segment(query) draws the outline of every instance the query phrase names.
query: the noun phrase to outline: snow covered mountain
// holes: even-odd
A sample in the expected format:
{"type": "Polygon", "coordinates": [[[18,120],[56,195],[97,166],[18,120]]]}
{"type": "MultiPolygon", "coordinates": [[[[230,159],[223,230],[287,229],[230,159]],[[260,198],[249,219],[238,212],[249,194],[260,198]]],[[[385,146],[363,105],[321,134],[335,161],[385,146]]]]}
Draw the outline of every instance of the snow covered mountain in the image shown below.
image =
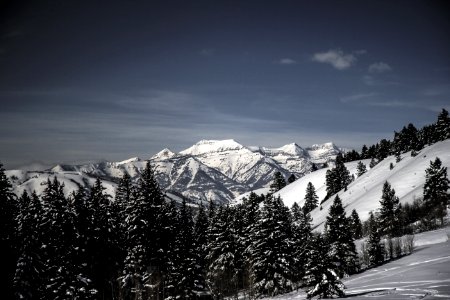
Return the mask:
{"type": "MultiPolygon", "coordinates": [[[[149,158],[155,169],[156,177],[162,189],[170,194],[183,196],[194,201],[211,199],[219,203],[225,203],[239,195],[253,189],[267,187],[272,180],[275,172],[279,171],[286,177],[295,174],[297,178],[301,177],[310,172],[313,163],[322,164],[333,160],[341,150],[332,143],[317,145],[304,149],[294,143],[277,148],[271,148],[255,146],[246,147],[233,140],[203,140],[179,153],[174,152],[166,148],[149,158]]],[[[101,178],[107,188],[107,192],[113,195],[118,181],[127,172],[135,181],[147,162],[136,157],[119,162],[104,162],[79,165],[58,165],[45,171],[10,170],[6,172],[14,185],[16,192],[20,194],[24,190],[42,192],[46,179],[56,177],[65,184],[67,195],[79,186],[89,187],[97,177],[101,178]]]]}
{"type": "MultiPolygon", "coordinates": [[[[388,157],[379,163],[371,169],[369,166],[370,160],[362,160],[368,170],[365,174],[355,179],[348,187],[347,191],[341,191],[338,193],[348,216],[354,208],[358,213],[362,221],[368,219],[368,213],[379,208],[383,185],[385,181],[389,182],[399,198],[401,203],[410,203],[416,199],[423,196],[423,186],[425,182],[425,170],[429,167],[430,161],[439,156],[443,166],[450,169],[450,140],[445,140],[422,149],[417,156],[412,157],[410,152],[401,155],[401,160],[397,164],[395,156],[388,157]],[[391,171],[390,167],[391,162],[394,167],[391,171]]],[[[327,169],[321,169],[314,172],[307,174],[293,183],[288,185],[277,193],[283,200],[286,205],[291,207],[295,201],[302,207],[304,204],[304,196],[308,182],[310,182],[315,186],[319,201],[325,198],[326,193],[325,176],[327,169]]],[[[313,225],[317,226],[316,230],[322,230],[323,226],[334,196],[325,202],[319,207],[312,211],[313,225]]],[[[350,172],[356,176],[357,161],[344,164],[350,172]]]]}

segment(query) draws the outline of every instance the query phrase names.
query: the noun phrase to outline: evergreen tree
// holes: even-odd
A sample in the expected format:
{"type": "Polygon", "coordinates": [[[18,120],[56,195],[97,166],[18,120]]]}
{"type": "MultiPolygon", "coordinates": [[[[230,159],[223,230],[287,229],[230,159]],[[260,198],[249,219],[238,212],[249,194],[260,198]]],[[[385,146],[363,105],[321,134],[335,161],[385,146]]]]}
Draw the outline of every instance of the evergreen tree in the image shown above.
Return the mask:
{"type": "Polygon", "coordinates": [[[304,213],[307,214],[309,213],[318,206],[318,197],[316,193],[314,185],[310,182],[308,182],[306,190],[306,192],[304,200],[305,202],[303,208],[304,213]]]}
{"type": "Polygon", "coordinates": [[[450,199],[450,196],[448,192],[449,186],[449,181],[447,175],[447,168],[442,166],[441,160],[437,157],[436,157],[435,161],[430,161],[430,166],[426,170],[426,177],[424,186],[423,199],[428,212],[429,212],[429,218],[440,218],[441,225],[443,225],[443,219],[446,214],[446,207],[450,199]]]}
{"type": "Polygon", "coordinates": [[[376,158],[380,161],[387,157],[390,153],[391,147],[391,142],[385,139],[383,139],[377,144],[376,151],[376,158]]]}
{"type": "Polygon", "coordinates": [[[422,128],[418,133],[419,139],[421,144],[424,145],[430,145],[436,142],[435,138],[436,126],[435,124],[430,124],[432,125],[427,125],[422,128]]]}
{"type": "Polygon", "coordinates": [[[380,265],[384,262],[383,247],[380,243],[380,236],[376,220],[372,212],[371,212],[368,220],[369,226],[369,231],[368,244],[367,248],[369,259],[369,267],[377,266],[380,265]]]}
{"type": "Polygon", "coordinates": [[[407,127],[406,126],[399,132],[394,134],[393,149],[394,152],[400,154],[412,150],[419,150],[423,147],[423,143],[419,140],[419,133],[413,124],[409,123],[407,127]]]}
{"type": "Polygon", "coordinates": [[[259,217],[259,210],[260,204],[264,201],[265,197],[263,195],[259,196],[252,192],[249,196],[249,198],[244,198],[241,206],[239,211],[242,211],[241,222],[242,220],[242,231],[239,235],[239,243],[243,249],[243,269],[242,280],[244,289],[248,289],[251,297],[255,296],[252,289],[253,285],[251,275],[251,254],[252,236],[252,232],[254,232],[257,221],[259,217]]]}
{"type": "Polygon", "coordinates": [[[269,194],[264,201],[261,212],[253,231],[251,249],[252,279],[257,295],[267,295],[272,296],[286,292],[293,289],[292,274],[292,249],[291,244],[292,232],[290,216],[289,210],[284,205],[280,197],[276,198],[269,194]]]}
{"type": "Polygon", "coordinates": [[[356,271],[356,251],[351,229],[339,196],[336,196],[333,203],[330,208],[329,213],[326,219],[325,227],[326,233],[326,238],[329,245],[329,253],[335,266],[338,275],[341,279],[345,275],[351,274],[356,271]]]}
{"type": "Polygon", "coordinates": [[[211,224],[211,228],[209,230],[209,253],[206,259],[209,261],[207,277],[209,285],[216,299],[222,299],[227,296],[237,294],[238,278],[238,271],[235,265],[235,256],[237,247],[232,225],[232,216],[230,212],[230,208],[221,206],[218,210],[210,224],[211,224]]]}
{"type": "Polygon", "coordinates": [[[16,218],[18,214],[18,207],[16,197],[12,191],[12,186],[7,177],[2,164],[0,162],[0,249],[2,249],[1,262],[0,264],[2,269],[0,279],[0,285],[2,296],[6,299],[12,299],[14,296],[13,282],[16,268],[16,262],[18,257],[17,250],[17,242],[15,236],[17,227],[16,218]]]}
{"type": "Polygon", "coordinates": [[[441,112],[438,116],[438,118],[435,127],[436,131],[435,132],[436,137],[435,140],[437,141],[441,141],[450,138],[450,119],[448,111],[444,109],[443,108],[441,112]]]}
{"type": "Polygon", "coordinates": [[[364,144],[361,151],[361,159],[365,159],[369,158],[368,153],[368,149],[366,145],[364,144]]]}
{"type": "Polygon", "coordinates": [[[288,182],[289,184],[295,182],[296,178],[294,174],[291,174],[288,179],[288,182]]]}
{"type": "Polygon", "coordinates": [[[207,261],[208,249],[207,245],[208,243],[208,218],[205,211],[203,204],[201,202],[199,209],[196,219],[194,229],[194,245],[195,249],[194,253],[196,256],[194,284],[194,289],[197,293],[207,291],[206,278],[207,261]]]}
{"type": "Polygon", "coordinates": [[[86,247],[88,266],[89,271],[88,276],[91,278],[100,298],[113,298],[113,287],[117,276],[119,272],[118,269],[119,265],[118,258],[121,253],[118,244],[118,233],[113,215],[113,211],[110,199],[110,195],[104,193],[104,188],[101,181],[98,177],[91,188],[86,202],[87,206],[88,220],[86,247]]]}
{"type": "Polygon", "coordinates": [[[292,230],[294,266],[293,271],[293,279],[297,284],[304,277],[305,273],[305,265],[307,262],[307,255],[311,249],[312,230],[311,225],[312,220],[309,213],[305,213],[296,202],[295,202],[291,209],[292,215],[292,230]]]}
{"type": "Polygon", "coordinates": [[[353,209],[349,219],[350,230],[352,234],[352,236],[354,240],[359,239],[362,237],[362,224],[360,220],[359,216],[355,209],[353,209]]]}
{"type": "Polygon", "coordinates": [[[383,186],[382,196],[380,202],[380,206],[381,204],[379,219],[380,229],[380,233],[389,235],[390,237],[399,236],[401,233],[401,209],[399,205],[399,198],[395,195],[395,191],[387,181],[386,181],[383,186]]]}
{"type": "Polygon", "coordinates": [[[120,223],[124,223],[125,219],[126,209],[128,205],[133,199],[136,195],[136,189],[131,180],[130,174],[129,176],[128,173],[124,173],[117,186],[116,192],[116,196],[114,201],[114,205],[117,212],[119,218],[122,222],[120,223]]]}
{"type": "Polygon", "coordinates": [[[363,175],[363,174],[367,172],[366,165],[360,161],[359,161],[357,165],[357,176],[359,177],[363,175]]]}
{"type": "Polygon", "coordinates": [[[41,228],[42,208],[40,201],[35,193],[30,197],[25,190],[19,200],[20,211],[18,217],[18,239],[22,242],[19,251],[19,257],[17,264],[14,281],[14,286],[17,299],[41,299],[42,283],[41,277],[44,275],[45,265],[41,258],[42,250],[41,238],[42,234],[41,228]]]}
{"type": "Polygon", "coordinates": [[[163,195],[155,178],[153,170],[149,161],[139,177],[136,189],[136,196],[129,204],[127,208],[126,229],[128,234],[127,239],[127,253],[123,275],[121,278],[123,293],[127,295],[134,295],[134,297],[157,297],[162,291],[163,275],[167,268],[168,258],[167,258],[169,242],[172,237],[167,234],[170,227],[168,218],[165,213],[165,204],[163,195]]]}
{"type": "Polygon", "coordinates": [[[319,235],[313,239],[313,246],[308,254],[308,258],[306,266],[306,273],[304,277],[305,283],[308,288],[307,291],[307,298],[310,299],[317,296],[319,298],[333,298],[334,296],[345,297],[344,289],[345,287],[339,279],[333,263],[328,253],[328,247],[323,238],[319,235]]]}
{"type": "Polygon", "coordinates": [[[91,233],[92,229],[91,222],[92,217],[88,201],[88,192],[85,188],[80,186],[77,191],[74,191],[68,200],[71,205],[71,209],[74,220],[76,235],[74,242],[74,258],[73,265],[77,267],[78,277],[83,279],[85,286],[81,288],[82,294],[80,295],[80,299],[95,299],[98,293],[91,278],[92,274],[92,265],[89,264],[92,260],[90,251],[91,243],[91,233]]]}
{"type": "Polygon", "coordinates": [[[335,168],[326,171],[326,185],[327,195],[325,199],[327,199],[341,190],[346,188],[350,184],[351,180],[350,174],[348,170],[345,166],[342,154],[339,153],[336,158],[335,168]]]}
{"type": "Polygon", "coordinates": [[[274,178],[270,186],[270,193],[272,193],[272,194],[280,190],[286,186],[286,182],[284,176],[280,173],[282,172],[277,171],[274,175],[274,178]]]}
{"type": "Polygon", "coordinates": [[[316,164],[314,163],[312,163],[311,166],[310,172],[313,172],[318,170],[318,168],[316,164]]]}
{"type": "Polygon", "coordinates": [[[42,299],[79,299],[95,292],[95,290],[89,290],[88,284],[91,280],[79,272],[79,266],[74,264],[75,258],[77,254],[75,250],[76,246],[76,229],[73,215],[68,201],[63,192],[63,186],[55,177],[52,183],[49,178],[46,187],[42,195],[43,210],[41,227],[42,229],[42,249],[43,247],[42,259],[45,264],[45,271],[42,278],[42,299]]]}
{"type": "Polygon", "coordinates": [[[369,165],[371,169],[373,168],[377,165],[377,161],[373,158],[372,158],[369,165]]]}
{"type": "Polygon", "coordinates": [[[193,219],[190,208],[187,206],[184,198],[179,212],[178,225],[178,230],[175,239],[172,260],[172,268],[169,269],[169,275],[171,279],[169,286],[167,286],[169,297],[168,299],[195,299],[195,286],[196,258],[194,252],[195,248],[193,232],[194,226],[193,219]]]}

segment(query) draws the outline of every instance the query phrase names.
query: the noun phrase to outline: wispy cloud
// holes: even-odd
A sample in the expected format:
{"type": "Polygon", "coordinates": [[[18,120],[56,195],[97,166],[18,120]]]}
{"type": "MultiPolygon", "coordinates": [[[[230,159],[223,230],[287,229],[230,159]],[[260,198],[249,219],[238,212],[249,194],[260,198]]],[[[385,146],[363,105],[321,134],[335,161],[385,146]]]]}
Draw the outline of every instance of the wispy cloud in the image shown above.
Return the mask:
{"type": "Polygon", "coordinates": [[[213,56],[215,52],[215,50],[211,48],[205,48],[199,51],[200,55],[205,56],[213,56]]]}
{"type": "Polygon", "coordinates": [[[298,62],[293,59],[289,58],[281,58],[278,62],[278,64],[285,65],[292,65],[297,63],[298,62]]]}
{"type": "Polygon", "coordinates": [[[345,53],[339,49],[334,49],[323,52],[315,53],[312,58],[313,61],[321,63],[326,63],[331,65],[335,68],[339,70],[344,70],[349,68],[356,63],[357,60],[356,53],[345,53]]]}
{"type": "Polygon", "coordinates": [[[360,94],[356,94],[348,96],[347,96],[340,98],[340,101],[344,103],[349,103],[367,99],[370,98],[371,98],[377,95],[377,93],[358,93],[360,94]]]}
{"type": "Polygon", "coordinates": [[[369,73],[381,73],[388,72],[392,70],[392,68],[389,64],[382,62],[378,62],[371,64],[368,69],[369,73]]]}

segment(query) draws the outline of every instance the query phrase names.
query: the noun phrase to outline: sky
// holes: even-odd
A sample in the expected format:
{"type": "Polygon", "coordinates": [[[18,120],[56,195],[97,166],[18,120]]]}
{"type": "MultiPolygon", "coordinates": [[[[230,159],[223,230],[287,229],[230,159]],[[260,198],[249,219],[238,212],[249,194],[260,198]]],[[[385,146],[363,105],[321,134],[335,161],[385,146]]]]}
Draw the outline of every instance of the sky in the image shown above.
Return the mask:
{"type": "Polygon", "coordinates": [[[32,163],[47,165],[105,160],[118,161],[137,156],[146,159],[166,147],[178,152],[203,139],[234,139],[242,144],[275,147],[294,142],[303,147],[331,141],[339,146],[360,150],[363,144],[371,145],[383,138],[391,139],[395,131],[412,122],[418,128],[435,121],[442,108],[450,109],[450,10],[445,1],[193,1],[53,1],[3,1],[0,7],[0,161],[8,168],[16,168],[32,163]]]}

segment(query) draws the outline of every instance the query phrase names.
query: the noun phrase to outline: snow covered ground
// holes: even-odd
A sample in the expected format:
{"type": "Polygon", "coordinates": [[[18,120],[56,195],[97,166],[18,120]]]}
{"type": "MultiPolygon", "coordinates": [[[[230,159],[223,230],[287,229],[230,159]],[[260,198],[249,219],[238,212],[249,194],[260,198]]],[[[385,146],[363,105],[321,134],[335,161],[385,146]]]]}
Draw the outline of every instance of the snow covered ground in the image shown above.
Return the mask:
{"type": "MultiPolygon", "coordinates": [[[[431,160],[435,160],[436,156],[440,158],[444,167],[450,168],[450,139],[432,145],[425,148],[420,151],[417,156],[411,157],[409,152],[401,155],[401,161],[397,163],[394,156],[389,156],[371,169],[369,167],[369,160],[362,161],[366,166],[368,171],[349,185],[347,191],[338,192],[348,216],[354,208],[358,212],[359,216],[362,221],[367,220],[369,211],[374,211],[380,207],[380,202],[384,182],[388,181],[395,190],[397,195],[400,199],[400,203],[410,203],[423,196],[423,187],[425,180],[425,171],[429,166],[431,160]],[[395,168],[390,170],[391,162],[395,168]]],[[[325,196],[326,192],[325,177],[327,169],[322,169],[303,176],[274,195],[280,195],[286,205],[290,208],[295,201],[301,206],[304,206],[304,196],[308,182],[312,182],[315,187],[320,202],[325,196]]],[[[335,196],[322,204],[322,209],[317,208],[310,213],[317,231],[322,231],[325,220],[335,196]]],[[[345,164],[350,173],[356,175],[356,168],[358,161],[345,164]]]]}
{"type": "MultiPolygon", "coordinates": [[[[356,299],[450,299],[450,242],[447,240],[450,235],[450,228],[423,233],[416,236],[416,245],[422,244],[422,246],[418,246],[411,255],[402,258],[345,279],[343,281],[347,289],[345,291],[348,299],[356,299]],[[447,235],[446,241],[442,242],[445,235],[447,235]]],[[[306,299],[306,294],[303,290],[270,298],[263,298],[267,300],[272,299],[282,300],[289,299],[306,299]]]]}

